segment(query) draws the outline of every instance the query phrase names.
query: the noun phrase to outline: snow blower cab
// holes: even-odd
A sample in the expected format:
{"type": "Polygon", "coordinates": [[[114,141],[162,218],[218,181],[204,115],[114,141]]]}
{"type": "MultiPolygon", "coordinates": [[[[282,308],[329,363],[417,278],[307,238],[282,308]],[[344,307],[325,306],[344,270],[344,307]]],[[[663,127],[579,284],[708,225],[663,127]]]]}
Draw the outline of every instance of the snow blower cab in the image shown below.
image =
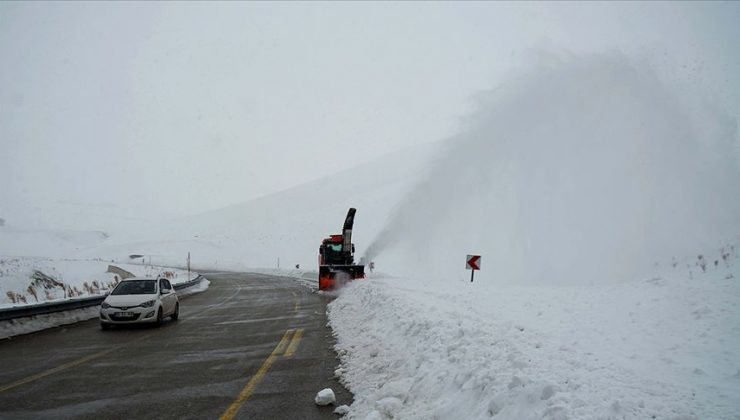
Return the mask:
{"type": "Polygon", "coordinates": [[[352,231],[356,209],[351,207],[347,214],[343,227],[342,234],[331,235],[327,238],[323,240],[319,250],[319,289],[325,291],[338,289],[349,281],[356,279],[365,277],[364,269],[364,265],[358,265],[354,264],[354,245],[351,241],[352,231]]]}

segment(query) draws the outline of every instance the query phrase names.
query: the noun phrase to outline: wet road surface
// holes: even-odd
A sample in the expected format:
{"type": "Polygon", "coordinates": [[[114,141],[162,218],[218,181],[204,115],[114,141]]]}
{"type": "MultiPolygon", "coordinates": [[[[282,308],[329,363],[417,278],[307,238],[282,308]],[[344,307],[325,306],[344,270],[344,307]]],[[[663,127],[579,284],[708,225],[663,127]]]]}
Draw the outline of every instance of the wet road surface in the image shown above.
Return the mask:
{"type": "Polygon", "coordinates": [[[333,406],[317,407],[312,400],[319,390],[330,386],[337,395],[337,404],[351,404],[352,396],[332,377],[337,364],[330,330],[326,325],[326,308],[329,298],[315,293],[291,279],[254,274],[209,273],[210,286],[208,291],[181,298],[180,320],[166,321],[162,327],[133,327],[102,331],[94,320],[0,341],[0,419],[54,418],[125,419],[133,418],[224,419],[334,419],[333,406]]]}

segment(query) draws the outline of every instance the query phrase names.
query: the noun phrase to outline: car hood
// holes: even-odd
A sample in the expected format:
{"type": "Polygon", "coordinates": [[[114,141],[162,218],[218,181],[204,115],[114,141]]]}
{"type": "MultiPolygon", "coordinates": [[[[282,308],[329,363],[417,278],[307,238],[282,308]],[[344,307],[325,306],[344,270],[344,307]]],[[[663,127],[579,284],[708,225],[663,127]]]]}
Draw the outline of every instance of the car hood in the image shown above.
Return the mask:
{"type": "Polygon", "coordinates": [[[140,295],[110,295],[106,297],[105,302],[113,306],[137,306],[145,302],[156,298],[157,294],[142,294],[140,295]]]}

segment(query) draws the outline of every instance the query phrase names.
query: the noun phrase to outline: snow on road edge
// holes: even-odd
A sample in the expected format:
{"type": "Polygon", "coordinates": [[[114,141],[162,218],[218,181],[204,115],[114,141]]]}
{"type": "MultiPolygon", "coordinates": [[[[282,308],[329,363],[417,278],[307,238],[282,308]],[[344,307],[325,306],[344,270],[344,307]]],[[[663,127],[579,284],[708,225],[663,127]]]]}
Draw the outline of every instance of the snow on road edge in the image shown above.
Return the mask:
{"type": "MultiPolygon", "coordinates": [[[[635,322],[647,325],[633,336],[612,330],[626,323],[620,318],[610,321],[616,313],[592,306],[594,300],[613,301],[616,308],[651,295],[668,299],[699,294],[688,287],[694,281],[667,286],[643,281],[622,286],[628,293],[597,288],[581,302],[559,299],[557,288],[534,302],[541,307],[579,305],[564,329],[585,329],[561,336],[555,321],[543,322],[541,317],[529,323],[515,321],[526,318],[526,310],[514,293],[499,300],[514,300],[507,316],[496,316],[496,310],[483,309],[485,301],[446,289],[443,293],[400,279],[379,279],[351,283],[329,307],[329,321],[337,340],[336,349],[342,362],[336,374],[356,397],[347,418],[356,419],[404,418],[409,419],[435,418],[458,419],[554,419],[659,418],[680,419],[740,417],[740,407],[732,395],[740,389],[740,363],[733,343],[726,343],[726,331],[714,331],[719,337],[712,342],[710,324],[717,328],[717,319],[729,330],[737,329],[737,281],[716,275],[705,296],[699,296],[699,308],[716,303],[711,312],[698,311],[688,303],[677,309],[679,315],[685,313],[693,325],[682,319],[673,324],[660,317],[675,317],[670,308],[647,308],[642,312],[623,307],[624,316],[643,317],[635,322]],[[678,342],[669,349],[622,358],[612,347],[624,353],[640,349],[643,341],[654,339],[678,342]],[[725,342],[724,371],[711,368],[720,354],[696,354],[698,349],[710,349],[725,342]],[[596,348],[594,333],[602,323],[610,334],[620,334],[615,341],[603,340],[596,348]],[[656,368],[638,371],[624,360],[641,357],[656,368]],[[706,367],[686,373],[687,364],[706,361],[706,367]],[[583,336],[583,344],[573,338],[583,336]]],[[[495,301],[487,306],[506,306],[495,301]]],[[[497,293],[508,294],[504,288],[497,293]]]]}
{"type": "Polygon", "coordinates": [[[98,317],[99,313],[99,306],[40,315],[31,317],[20,318],[4,321],[0,321],[0,339],[4,339],[16,336],[40,331],[42,330],[89,320],[98,317]]]}

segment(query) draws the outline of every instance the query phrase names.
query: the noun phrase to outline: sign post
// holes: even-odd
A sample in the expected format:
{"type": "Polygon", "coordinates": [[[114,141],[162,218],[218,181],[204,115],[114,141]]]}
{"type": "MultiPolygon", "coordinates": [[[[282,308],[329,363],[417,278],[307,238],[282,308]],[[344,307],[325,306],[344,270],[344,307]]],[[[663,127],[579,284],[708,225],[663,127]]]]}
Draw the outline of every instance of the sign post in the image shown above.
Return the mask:
{"type": "Polygon", "coordinates": [[[466,262],[466,269],[470,269],[471,271],[471,283],[473,282],[474,278],[474,273],[476,270],[480,270],[481,262],[481,256],[479,255],[467,255],[466,262]]]}

